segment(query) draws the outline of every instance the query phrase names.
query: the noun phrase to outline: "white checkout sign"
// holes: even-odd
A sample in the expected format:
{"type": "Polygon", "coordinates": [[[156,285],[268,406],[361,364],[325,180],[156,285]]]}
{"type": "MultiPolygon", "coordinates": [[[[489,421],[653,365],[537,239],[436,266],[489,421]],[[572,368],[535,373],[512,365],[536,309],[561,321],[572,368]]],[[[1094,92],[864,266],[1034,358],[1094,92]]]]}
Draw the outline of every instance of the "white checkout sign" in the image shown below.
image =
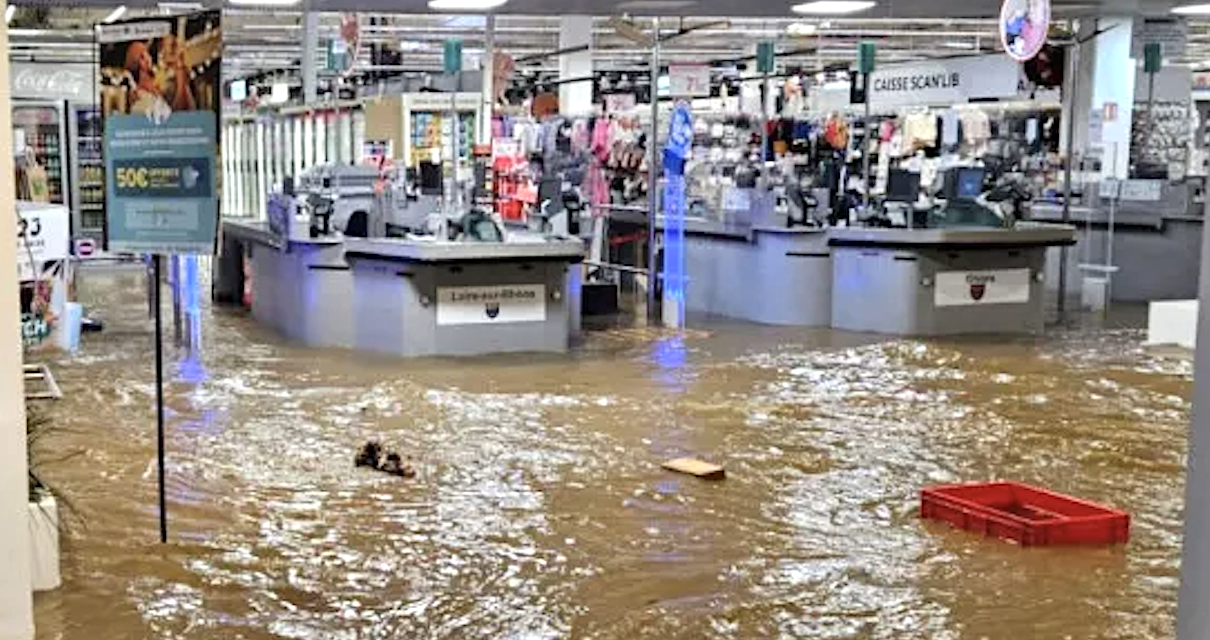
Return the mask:
{"type": "Polygon", "coordinates": [[[546,286],[539,285],[511,285],[468,287],[438,287],[437,292],[437,324],[441,326],[483,324],[503,324],[525,322],[541,322],[546,320],[546,286]]]}
{"type": "Polygon", "coordinates": [[[877,69],[871,74],[869,87],[870,103],[873,109],[896,107],[963,104],[976,99],[1005,99],[1018,97],[1021,66],[1007,55],[972,56],[933,60],[916,63],[889,65],[877,69]]]}
{"type": "Polygon", "coordinates": [[[1031,296],[1031,271],[1027,268],[1017,269],[944,272],[936,273],[934,303],[936,307],[975,306],[998,304],[1014,304],[1029,303],[1031,296]]]}

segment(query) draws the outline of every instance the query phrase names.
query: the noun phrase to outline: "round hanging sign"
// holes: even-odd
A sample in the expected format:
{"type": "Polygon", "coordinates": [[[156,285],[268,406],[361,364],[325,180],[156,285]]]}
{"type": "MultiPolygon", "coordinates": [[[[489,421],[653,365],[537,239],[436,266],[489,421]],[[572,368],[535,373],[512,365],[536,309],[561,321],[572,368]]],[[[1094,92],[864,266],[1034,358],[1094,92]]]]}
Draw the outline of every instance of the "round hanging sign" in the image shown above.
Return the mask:
{"type": "Polygon", "coordinates": [[[1035,57],[1046,43],[1051,17],[1051,9],[1050,0],[1004,0],[1000,16],[999,29],[1003,46],[1010,57],[1022,62],[1027,61],[1035,57]]]}

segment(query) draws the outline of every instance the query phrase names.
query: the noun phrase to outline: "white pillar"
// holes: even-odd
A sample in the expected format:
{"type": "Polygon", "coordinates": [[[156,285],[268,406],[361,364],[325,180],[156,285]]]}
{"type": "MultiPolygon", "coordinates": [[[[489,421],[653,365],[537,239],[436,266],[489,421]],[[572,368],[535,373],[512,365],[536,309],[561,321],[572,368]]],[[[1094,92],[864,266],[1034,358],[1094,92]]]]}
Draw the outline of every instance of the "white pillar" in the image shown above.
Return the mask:
{"type": "MultiPolygon", "coordinates": [[[[585,78],[593,76],[593,17],[580,15],[561,16],[559,48],[564,49],[587,45],[589,50],[559,56],[560,80],[585,78]]],[[[576,115],[590,113],[593,107],[593,83],[589,81],[560,84],[560,110],[562,114],[576,115]]]]}
{"type": "Polygon", "coordinates": [[[478,129],[478,144],[491,144],[492,140],[491,124],[494,113],[496,88],[494,82],[495,60],[495,37],[496,17],[493,13],[486,16],[485,35],[485,43],[481,65],[482,83],[482,94],[481,117],[478,129]]]}
{"type": "MultiPolygon", "coordinates": [[[[1084,108],[1085,115],[1092,109],[1101,109],[1107,104],[1117,104],[1117,114],[1115,120],[1104,122],[1102,144],[1102,176],[1126,179],[1128,171],[1135,88],[1136,64],[1131,55],[1133,17],[1098,18],[1097,29],[1103,32],[1081,48],[1081,60],[1087,60],[1092,72],[1091,103],[1084,108]],[[1090,50],[1088,56],[1084,55],[1086,48],[1090,50]]],[[[1087,133],[1085,125],[1083,134],[1086,140],[1087,133]]],[[[1074,138],[1081,139],[1079,133],[1074,138]]]]}
{"type": "Polygon", "coordinates": [[[308,10],[304,15],[304,23],[301,67],[304,103],[309,106],[317,101],[317,71],[315,62],[319,47],[318,36],[318,12],[308,10]]]}
{"type": "MultiPolygon", "coordinates": [[[[1210,286],[1210,223],[1204,227],[1199,288],[1199,310],[1194,380],[1195,385],[1186,469],[1183,547],[1177,621],[1177,640],[1210,640],[1210,487],[1210,354],[1210,286]]],[[[1210,213],[1210,200],[1207,200],[1206,213],[1210,213]]]]}
{"type": "MultiPolygon", "coordinates": [[[[31,640],[34,636],[31,582],[31,561],[29,545],[28,498],[24,397],[23,359],[20,336],[16,246],[15,242],[0,242],[0,408],[0,489],[0,553],[0,640],[31,640]]],[[[8,48],[8,29],[0,28],[0,150],[0,175],[13,177],[12,136],[8,48]]],[[[0,182],[0,229],[0,238],[16,238],[14,182],[10,179],[0,182]]]]}

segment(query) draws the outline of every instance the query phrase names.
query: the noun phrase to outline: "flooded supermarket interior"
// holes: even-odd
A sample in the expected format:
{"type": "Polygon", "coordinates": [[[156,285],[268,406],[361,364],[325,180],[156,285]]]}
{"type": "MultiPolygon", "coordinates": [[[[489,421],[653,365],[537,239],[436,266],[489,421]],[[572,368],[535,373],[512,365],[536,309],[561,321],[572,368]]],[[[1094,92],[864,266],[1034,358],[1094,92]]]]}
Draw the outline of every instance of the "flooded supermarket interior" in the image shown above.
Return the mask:
{"type": "Polygon", "coordinates": [[[1210,280],[1203,258],[1210,175],[1210,4],[1190,0],[764,0],[742,6],[722,0],[19,0],[5,4],[0,46],[0,157],[2,214],[0,253],[0,640],[1210,640],[1210,360],[1196,351],[1210,330],[1198,311],[1210,280]]]}
{"type": "Polygon", "coordinates": [[[158,545],[151,328],[136,277],[98,279],[80,292],[110,326],[57,369],[65,395],[50,411],[62,430],[40,446],[80,455],[45,471],[70,499],[62,589],[35,598],[39,638],[803,638],[1160,638],[1172,636],[1178,577],[1183,478],[1192,371],[1189,359],[1141,349],[1138,329],[1088,325],[1056,328],[1042,338],[914,340],[709,323],[684,331],[623,327],[593,331],[566,356],[407,360],[300,348],[275,337],[238,312],[209,310],[199,357],[171,358],[167,366],[169,546],[158,545]],[[1026,549],[924,522],[918,517],[921,486],[1008,477],[1114,505],[1133,514],[1133,539],[1126,548],[1026,549]],[[367,438],[389,443],[413,459],[419,475],[407,481],[352,467],[352,455],[367,438]],[[713,484],[664,472],[659,462],[683,454],[725,462],[728,478],[713,484]]]}

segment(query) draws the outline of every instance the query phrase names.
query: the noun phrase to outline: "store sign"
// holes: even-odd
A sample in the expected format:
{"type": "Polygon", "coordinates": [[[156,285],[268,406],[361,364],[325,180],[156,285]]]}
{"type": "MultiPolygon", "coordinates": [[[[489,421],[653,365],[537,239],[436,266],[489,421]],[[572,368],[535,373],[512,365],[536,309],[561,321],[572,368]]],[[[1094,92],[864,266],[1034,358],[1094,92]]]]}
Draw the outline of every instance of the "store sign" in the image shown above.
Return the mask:
{"type": "Polygon", "coordinates": [[[405,94],[411,111],[448,111],[454,105],[458,111],[473,111],[478,109],[482,100],[481,94],[460,92],[451,100],[451,93],[415,93],[405,94]]]}
{"type": "Polygon", "coordinates": [[[1143,59],[1146,44],[1159,44],[1163,56],[1170,58],[1184,55],[1187,49],[1188,35],[1188,23],[1184,18],[1174,17],[1139,17],[1134,19],[1132,31],[1131,56],[1136,59],[1143,59]]]}
{"type": "Polygon", "coordinates": [[[672,97],[679,98],[709,97],[711,92],[711,80],[710,67],[705,64],[674,64],[669,66],[670,92],[672,97]]]}
{"type": "Polygon", "coordinates": [[[934,305],[938,307],[973,306],[995,304],[1012,304],[1029,303],[1031,296],[1031,288],[1032,282],[1030,268],[1016,269],[973,271],[939,272],[936,276],[934,305]]]}
{"type": "Polygon", "coordinates": [[[614,93],[603,96],[604,111],[606,114],[627,113],[635,109],[637,104],[637,99],[635,93],[614,93]]]}
{"type": "Polygon", "coordinates": [[[978,99],[1014,98],[1018,95],[1019,65],[1009,57],[997,55],[942,59],[899,65],[891,65],[878,69],[871,75],[868,89],[871,106],[876,109],[907,106],[948,106],[978,99]]]}
{"type": "Polygon", "coordinates": [[[86,64],[47,64],[12,62],[10,72],[12,96],[19,98],[77,101],[92,103],[94,99],[94,72],[91,66],[86,64]]]}
{"type": "Polygon", "coordinates": [[[221,92],[220,75],[222,43],[219,10],[169,18],[149,18],[98,27],[100,62],[99,79],[130,74],[131,86],[124,100],[104,101],[104,147],[108,249],[115,252],[213,255],[219,222],[217,190],[218,127],[221,92]],[[176,81],[165,87],[159,69],[174,69],[176,81]]]}
{"type": "Polygon", "coordinates": [[[19,279],[25,281],[34,279],[46,263],[67,260],[71,247],[70,228],[70,216],[67,208],[60,205],[42,205],[30,203],[20,203],[17,208],[19,217],[17,241],[17,260],[19,279]]]}
{"type": "Polygon", "coordinates": [[[439,287],[437,291],[437,324],[441,326],[530,322],[541,322],[546,320],[546,285],[502,285],[477,287],[439,287]]]}

